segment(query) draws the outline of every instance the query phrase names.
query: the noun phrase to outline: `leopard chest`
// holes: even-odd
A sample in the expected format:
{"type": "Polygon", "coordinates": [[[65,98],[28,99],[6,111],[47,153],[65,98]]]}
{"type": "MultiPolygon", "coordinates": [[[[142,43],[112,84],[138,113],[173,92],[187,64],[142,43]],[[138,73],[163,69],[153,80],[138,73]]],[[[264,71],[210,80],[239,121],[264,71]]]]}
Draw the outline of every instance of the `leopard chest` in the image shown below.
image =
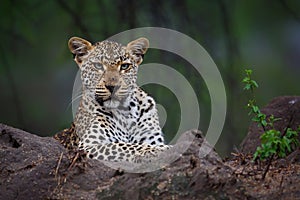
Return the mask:
{"type": "Polygon", "coordinates": [[[138,112],[134,111],[131,108],[129,111],[128,107],[125,111],[125,108],[117,110],[105,110],[98,108],[91,119],[90,127],[88,129],[87,135],[94,135],[96,140],[97,139],[103,142],[124,142],[128,143],[131,139],[134,134],[134,131],[137,124],[138,112]]]}

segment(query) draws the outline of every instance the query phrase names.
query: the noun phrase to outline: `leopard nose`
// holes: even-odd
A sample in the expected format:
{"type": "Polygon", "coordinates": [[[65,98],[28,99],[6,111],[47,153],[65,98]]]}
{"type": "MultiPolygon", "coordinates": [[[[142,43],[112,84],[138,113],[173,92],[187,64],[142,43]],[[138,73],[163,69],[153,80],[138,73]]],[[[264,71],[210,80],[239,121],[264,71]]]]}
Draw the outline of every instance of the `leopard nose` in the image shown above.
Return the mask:
{"type": "Polygon", "coordinates": [[[106,88],[111,92],[109,93],[113,93],[113,92],[115,88],[115,86],[109,85],[106,86],[106,88]]]}

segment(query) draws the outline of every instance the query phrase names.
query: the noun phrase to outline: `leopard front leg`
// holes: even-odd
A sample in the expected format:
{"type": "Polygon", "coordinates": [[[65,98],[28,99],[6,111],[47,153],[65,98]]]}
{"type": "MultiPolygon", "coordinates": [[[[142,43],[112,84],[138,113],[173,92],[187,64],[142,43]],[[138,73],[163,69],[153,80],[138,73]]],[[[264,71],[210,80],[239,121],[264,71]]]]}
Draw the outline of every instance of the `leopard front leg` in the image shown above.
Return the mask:
{"type": "Polygon", "coordinates": [[[146,144],[142,146],[145,148],[141,148],[141,150],[136,153],[134,159],[134,163],[140,163],[144,162],[148,163],[153,161],[151,160],[154,160],[163,152],[171,148],[171,146],[167,145],[148,145],[146,144]]]}
{"type": "Polygon", "coordinates": [[[153,159],[159,155],[162,152],[170,148],[170,146],[166,145],[157,145],[139,144],[135,144],[119,142],[117,143],[108,143],[93,145],[87,145],[82,148],[87,152],[87,156],[90,158],[106,161],[115,162],[121,162],[123,161],[135,163],[139,163],[143,161],[147,162],[147,160],[153,159]]]}

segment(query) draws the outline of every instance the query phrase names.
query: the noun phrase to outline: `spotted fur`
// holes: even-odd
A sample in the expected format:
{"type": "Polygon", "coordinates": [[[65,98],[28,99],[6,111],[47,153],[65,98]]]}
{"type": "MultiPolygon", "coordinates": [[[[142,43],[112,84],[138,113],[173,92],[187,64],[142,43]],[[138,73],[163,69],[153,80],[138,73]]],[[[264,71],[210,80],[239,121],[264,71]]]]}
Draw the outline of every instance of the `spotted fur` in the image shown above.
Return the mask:
{"type": "Polygon", "coordinates": [[[159,152],[163,151],[169,147],[164,144],[164,138],[159,123],[155,100],[136,85],[138,68],[149,45],[147,38],[140,38],[131,42],[125,46],[115,42],[109,41],[105,41],[99,42],[93,45],[89,42],[83,39],[76,37],[69,39],[69,49],[74,54],[74,58],[79,67],[81,72],[82,88],[82,98],[74,121],[75,125],[75,131],[79,138],[79,148],[85,150],[90,158],[93,158],[108,161],[121,161],[138,162],[142,158],[148,158],[156,156],[159,152]]]}

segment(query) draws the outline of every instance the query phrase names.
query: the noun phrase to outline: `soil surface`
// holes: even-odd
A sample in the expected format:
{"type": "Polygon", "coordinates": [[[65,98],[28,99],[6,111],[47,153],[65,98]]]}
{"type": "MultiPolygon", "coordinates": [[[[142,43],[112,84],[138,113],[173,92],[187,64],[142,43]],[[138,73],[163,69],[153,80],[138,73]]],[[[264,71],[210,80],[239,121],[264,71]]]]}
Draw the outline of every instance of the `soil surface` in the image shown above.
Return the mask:
{"type": "MultiPolygon", "coordinates": [[[[242,143],[240,152],[232,153],[232,157],[223,161],[214,150],[203,158],[198,156],[201,145],[208,145],[200,131],[194,130],[189,132],[196,136],[189,148],[181,157],[168,166],[154,172],[134,174],[111,169],[99,161],[85,158],[82,153],[66,149],[56,140],[50,137],[40,137],[15,128],[0,124],[0,199],[129,199],[133,200],[138,199],[300,199],[300,176],[299,149],[297,149],[285,159],[279,159],[272,162],[264,180],[262,178],[266,168],[266,163],[252,161],[252,152],[259,144],[259,137],[260,131],[254,123],[250,126],[248,135],[242,143]],[[253,138],[258,138],[255,143],[253,138]]],[[[300,119],[300,97],[280,97],[272,101],[261,111],[278,116],[282,119],[283,126],[298,127],[300,119]]],[[[279,129],[281,122],[276,122],[279,129]]]]}

